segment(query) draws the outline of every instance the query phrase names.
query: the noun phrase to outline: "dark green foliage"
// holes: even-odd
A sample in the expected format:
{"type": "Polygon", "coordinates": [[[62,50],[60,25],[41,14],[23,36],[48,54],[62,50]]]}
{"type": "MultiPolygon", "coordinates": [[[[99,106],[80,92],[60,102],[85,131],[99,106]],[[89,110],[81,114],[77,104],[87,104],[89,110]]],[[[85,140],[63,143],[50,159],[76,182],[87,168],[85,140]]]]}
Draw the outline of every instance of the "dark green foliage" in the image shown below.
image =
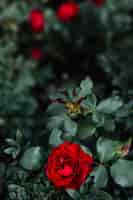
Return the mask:
{"type": "Polygon", "coordinates": [[[133,58],[132,54],[133,46],[133,0],[105,0],[105,4],[98,8],[93,1],[75,1],[79,4],[80,10],[80,14],[74,20],[69,23],[60,23],[56,16],[56,10],[62,1],[60,0],[50,1],[44,0],[34,1],[1,0],[0,3],[0,199],[13,200],[68,200],[72,199],[89,200],[133,200],[133,146],[132,142],[133,138],[133,87],[133,58]],[[94,158],[94,167],[92,172],[80,189],[75,191],[70,189],[62,190],[55,188],[47,179],[45,170],[48,156],[52,149],[65,141],[68,140],[80,144],[85,151],[91,153],[94,158]],[[39,33],[33,33],[28,23],[28,15],[32,9],[40,8],[45,16],[46,24],[44,32],[39,33]],[[39,48],[44,54],[43,58],[39,60],[34,61],[31,53],[33,48],[39,48]]]}

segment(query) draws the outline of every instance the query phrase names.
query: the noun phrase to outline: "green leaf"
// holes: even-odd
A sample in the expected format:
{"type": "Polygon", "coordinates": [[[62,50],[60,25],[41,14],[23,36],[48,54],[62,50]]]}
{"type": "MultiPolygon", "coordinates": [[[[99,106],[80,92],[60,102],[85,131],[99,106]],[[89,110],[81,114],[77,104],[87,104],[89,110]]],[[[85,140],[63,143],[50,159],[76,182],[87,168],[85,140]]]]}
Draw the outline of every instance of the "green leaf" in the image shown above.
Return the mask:
{"type": "Polygon", "coordinates": [[[40,167],[41,167],[43,163],[44,158],[43,154],[44,155],[41,147],[32,147],[28,149],[24,152],[24,153],[19,163],[21,167],[22,167],[27,170],[31,170],[34,171],[40,169],[40,167]]]}
{"type": "Polygon", "coordinates": [[[19,130],[17,130],[16,135],[16,142],[19,144],[21,144],[23,139],[23,135],[21,131],[19,130]]]}
{"type": "Polygon", "coordinates": [[[113,119],[105,117],[104,124],[104,128],[106,131],[113,132],[115,129],[115,123],[113,119]]]}
{"type": "Polygon", "coordinates": [[[107,139],[103,137],[100,137],[97,142],[97,145],[96,145],[99,158],[101,162],[107,162],[113,159],[114,159],[114,158],[116,155],[116,143],[111,140],[107,139]]]}
{"type": "Polygon", "coordinates": [[[74,136],[76,135],[77,131],[77,123],[72,120],[69,118],[65,120],[64,123],[65,133],[66,131],[69,135],[74,136]]]}
{"type": "Polygon", "coordinates": [[[108,194],[108,193],[101,190],[97,190],[90,192],[91,193],[87,196],[86,200],[113,200],[110,194],[108,194]]]}
{"type": "Polygon", "coordinates": [[[10,138],[8,138],[7,137],[6,142],[9,146],[16,146],[17,145],[16,141],[10,138]]]}
{"type": "Polygon", "coordinates": [[[115,97],[111,97],[105,100],[104,100],[101,102],[100,103],[97,107],[97,110],[100,112],[107,114],[111,114],[117,111],[123,104],[122,100],[117,96],[113,96],[115,97]]]}
{"type": "Polygon", "coordinates": [[[92,119],[94,123],[96,123],[97,128],[98,127],[103,126],[105,120],[104,115],[104,114],[98,112],[94,112],[92,116],[92,119]]]}
{"type": "MultiPolygon", "coordinates": [[[[81,186],[79,191],[80,195],[82,195],[87,194],[89,190],[87,178],[86,180],[81,186]]],[[[90,178],[90,177],[89,176],[89,178],[90,178]]]]}
{"type": "Polygon", "coordinates": [[[95,95],[91,94],[92,95],[88,95],[86,99],[82,101],[80,105],[84,108],[89,110],[87,111],[89,112],[93,112],[95,110],[96,106],[96,99],[95,95]]]}
{"type": "Polygon", "coordinates": [[[9,184],[8,187],[9,191],[15,191],[19,186],[15,184],[9,184]]]}
{"type": "Polygon", "coordinates": [[[70,100],[68,101],[73,101],[74,100],[73,89],[74,88],[68,88],[67,91],[68,96],[68,100],[66,101],[70,100]]]}
{"type": "Polygon", "coordinates": [[[122,159],[119,159],[118,161],[114,163],[111,167],[111,175],[116,183],[122,186],[123,187],[133,187],[133,161],[126,160],[122,159]]]}
{"type": "Polygon", "coordinates": [[[5,149],[4,148],[4,153],[10,155],[11,155],[16,151],[16,147],[9,147],[5,149]]]}
{"type": "Polygon", "coordinates": [[[93,83],[89,77],[87,78],[81,82],[80,86],[81,90],[79,94],[79,96],[84,97],[91,93],[92,92],[93,84],[93,83]]]}
{"type": "Polygon", "coordinates": [[[6,171],[6,167],[4,163],[2,162],[0,162],[0,178],[4,176],[6,171]]]}
{"type": "Polygon", "coordinates": [[[107,169],[102,165],[98,166],[91,174],[92,177],[94,177],[93,181],[95,188],[102,188],[106,187],[108,180],[108,176],[107,169]]]}
{"type": "Polygon", "coordinates": [[[96,130],[96,126],[86,121],[82,122],[79,122],[78,133],[78,135],[79,139],[83,140],[93,135],[94,133],[95,135],[96,130]]]}
{"type": "Polygon", "coordinates": [[[121,108],[117,111],[116,116],[118,119],[121,118],[129,117],[127,116],[130,115],[131,111],[131,107],[130,104],[123,104],[125,105],[121,107],[123,108],[121,108]]]}
{"type": "Polygon", "coordinates": [[[90,150],[87,146],[81,145],[80,145],[83,151],[90,155],[92,155],[91,151],[90,150]]]}
{"type": "Polygon", "coordinates": [[[13,184],[9,184],[8,187],[9,195],[10,199],[19,199],[23,200],[27,199],[27,195],[24,187],[19,185],[13,184]]]}
{"type": "Polygon", "coordinates": [[[56,115],[54,116],[59,115],[63,113],[67,111],[66,110],[64,105],[59,103],[53,103],[49,105],[47,111],[47,113],[53,115],[53,116],[56,115]]]}
{"type": "MultiPolygon", "coordinates": [[[[54,91],[49,94],[48,93],[49,98],[51,101],[59,99],[61,99],[65,101],[68,101],[67,97],[62,93],[58,92],[60,91],[55,91],[54,89],[54,91]]],[[[54,104],[55,104],[55,103],[54,102],[54,104]]],[[[60,104],[60,103],[59,102],[59,104],[60,104]]]]}
{"type": "Polygon", "coordinates": [[[101,162],[107,162],[116,158],[125,156],[126,155],[127,155],[130,148],[131,143],[131,139],[127,140],[129,141],[124,142],[116,141],[102,137],[100,137],[97,142],[97,145],[96,145],[99,158],[101,162]]]}
{"type": "Polygon", "coordinates": [[[31,72],[27,71],[29,70],[24,70],[26,71],[23,71],[23,73],[21,73],[19,78],[18,79],[16,83],[16,87],[14,89],[14,93],[17,94],[22,92],[26,89],[25,88],[29,87],[34,86],[35,82],[35,80],[34,80],[32,75],[31,72]]]}
{"type": "Polygon", "coordinates": [[[63,140],[61,138],[62,131],[56,128],[52,131],[52,132],[49,138],[49,144],[53,146],[57,146],[63,142],[63,140]]]}
{"type": "Polygon", "coordinates": [[[80,199],[80,195],[76,190],[68,189],[66,191],[71,198],[75,200],[76,200],[80,199]]]}
{"type": "Polygon", "coordinates": [[[50,130],[54,129],[52,128],[57,128],[61,127],[64,121],[64,116],[60,115],[62,116],[54,116],[50,118],[47,124],[47,128],[50,130]]]}

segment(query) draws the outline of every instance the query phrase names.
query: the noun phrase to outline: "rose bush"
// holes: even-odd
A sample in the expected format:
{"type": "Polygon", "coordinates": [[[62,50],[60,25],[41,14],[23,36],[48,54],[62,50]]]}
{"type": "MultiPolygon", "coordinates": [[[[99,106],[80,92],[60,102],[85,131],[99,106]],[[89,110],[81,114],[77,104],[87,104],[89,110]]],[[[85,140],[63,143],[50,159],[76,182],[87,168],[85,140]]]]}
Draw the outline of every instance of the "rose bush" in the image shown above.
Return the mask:
{"type": "Polygon", "coordinates": [[[65,141],[64,143],[59,145],[58,147],[54,148],[48,158],[48,161],[46,169],[46,176],[47,174],[49,180],[58,188],[69,189],[79,189],[79,188],[83,182],[84,183],[87,176],[89,175],[93,168],[92,163],[93,165],[93,157],[85,152],[86,151],[83,151],[79,144],[77,144],[65,141]]]}

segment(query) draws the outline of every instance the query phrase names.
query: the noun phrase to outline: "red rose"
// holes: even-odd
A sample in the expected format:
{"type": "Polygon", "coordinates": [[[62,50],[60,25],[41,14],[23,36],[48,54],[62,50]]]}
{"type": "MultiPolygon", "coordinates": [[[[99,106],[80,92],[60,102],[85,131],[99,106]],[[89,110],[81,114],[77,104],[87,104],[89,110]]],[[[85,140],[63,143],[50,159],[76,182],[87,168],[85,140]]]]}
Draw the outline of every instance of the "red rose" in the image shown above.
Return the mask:
{"type": "Polygon", "coordinates": [[[93,1],[96,5],[97,6],[102,6],[105,2],[105,0],[93,0],[93,1]]]}
{"type": "Polygon", "coordinates": [[[36,60],[40,60],[43,56],[43,52],[38,48],[33,48],[31,52],[31,54],[32,58],[36,60]]]}
{"type": "Polygon", "coordinates": [[[93,157],[82,150],[82,149],[79,144],[75,144],[70,142],[64,142],[64,143],[55,148],[49,156],[48,159],[48,161],[46,169],[46,176],[47,174],[49,180],[58,188],[62,188],[67,189],[67,188],[72,189],[79,189],[79,188],[83,182],[84,183],[86,178],[90,173],[92,171],[93,157]]]}
{"type": "Polygon", "coordinates": [[[68,22],[72,20],[74,17],[78,15],[79,11],[79,7],[76,3],[72,2],[67,2],[69,3],[64,3],[60,5],[57,11],[57,17],[58,17],[60,21],[64,22],[68,22]]]}
{"type": "Polygon", "coordinates": [[[31,11],[31,12],[29,16],[29,23],[33,32],[42,32],[44,28],[45,24],[45,19],[42,11],[38,10],[35,10],[31,11]]]}

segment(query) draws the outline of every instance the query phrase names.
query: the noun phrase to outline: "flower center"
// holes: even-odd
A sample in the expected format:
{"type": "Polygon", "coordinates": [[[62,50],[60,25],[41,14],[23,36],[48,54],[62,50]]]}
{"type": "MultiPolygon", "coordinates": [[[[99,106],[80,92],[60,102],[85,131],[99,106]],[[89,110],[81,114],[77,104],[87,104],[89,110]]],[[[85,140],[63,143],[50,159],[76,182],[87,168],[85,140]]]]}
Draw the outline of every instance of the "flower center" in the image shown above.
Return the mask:
{"type": "Polygon", "coordinates": [[[58,173],[62,176],[70,176],[71,175],[73,171],[71,167],[67,165],[66,164],[63,168],[58,170],[58,173]]]}
{"type": "Polygon", "coordinates": [[[80,114],[81,112],[81,108],[79,104],[74,102],[67,102],[65,105],[69,112],[71,113],[80,114]]]}
{"type": "Polygon", "coordinates": [[[60,160],[61,164],[62,163],[64,162],[64,158],[61,157],[60,160]]]}

